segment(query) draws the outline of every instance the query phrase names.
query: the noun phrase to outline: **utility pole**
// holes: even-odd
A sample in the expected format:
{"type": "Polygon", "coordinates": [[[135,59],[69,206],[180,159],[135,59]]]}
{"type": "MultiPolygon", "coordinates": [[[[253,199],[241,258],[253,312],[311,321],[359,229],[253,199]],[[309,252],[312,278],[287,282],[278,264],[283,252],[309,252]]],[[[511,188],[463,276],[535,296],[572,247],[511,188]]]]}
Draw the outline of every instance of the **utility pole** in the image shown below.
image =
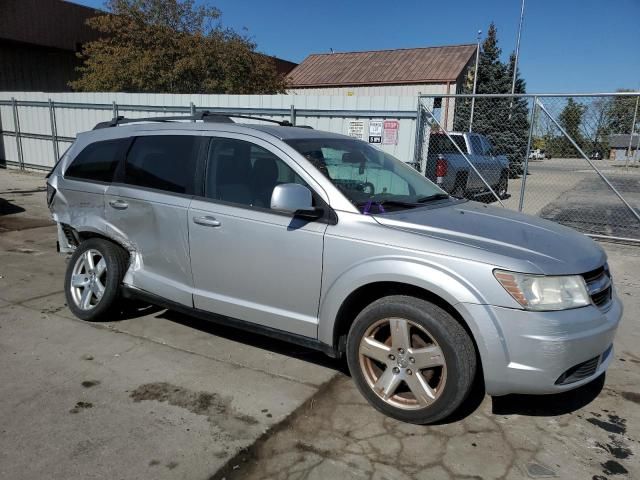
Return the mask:
{"type": "MultiPolygon", "coordinates": [[[[521,35],[523,23],[525,3],[525,0],[522,0],[521,5],[521,9],[520,16],[519,25],[516,44],[512,83],[511,94],[513,95],[515,92],[515,88],[517,73],[521,35]]],[[[511,119],[511,112],[513,105],[514,99],[515,98],[511,97],[509,112],[509,119],[511,119]]]]}
{"type": "MultiPolygon", "coordinates": [[[[635,131],[635,126],[638,112],[638,108],[640,97],[640,95],[636,97],[634,113],[631,127],[631,131],[626,161],[625,168],[628,168],[629,162],[629,158],[633,156],[632,153],[632,145],[634,137],[635,131]]],[[[636,143],[636,154],[640,149],[640,137],[636,143]]]]}
{"type": "Polygon", "coordinates": [[[471,132],[473,123],[475,103],[475,97],[476,93],[478,72],[479,64],[480,44],[480,40],[482,31],[478,29],[477,38],[477,48],[476,53],[475,68],[473,86],[473,93],[471,105],[469,132],[471,132]]]}

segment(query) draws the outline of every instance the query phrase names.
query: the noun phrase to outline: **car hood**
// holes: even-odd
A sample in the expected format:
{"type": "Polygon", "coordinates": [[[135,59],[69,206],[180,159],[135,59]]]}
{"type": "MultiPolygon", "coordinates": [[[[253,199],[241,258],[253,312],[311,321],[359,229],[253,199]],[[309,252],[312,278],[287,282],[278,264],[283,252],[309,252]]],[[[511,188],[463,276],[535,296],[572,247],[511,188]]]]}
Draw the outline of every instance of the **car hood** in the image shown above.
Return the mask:
{"type": "Polygon", "coordinates": [[[511,268],[528,268],[522,272],[550,274],[575,274],[584,273],[602,266],[606,260],[604,250],[590,238],[571,229],[536,217],[523,214],[504,208],[494,207],[474,202],[457,202],[447,200],[445,206],[436,205],[375,216],[376,221],[385,226],[448,242],[450,248],[441,253],[453,254],[488,263],[496,262],[496,266],[511,268]]]}

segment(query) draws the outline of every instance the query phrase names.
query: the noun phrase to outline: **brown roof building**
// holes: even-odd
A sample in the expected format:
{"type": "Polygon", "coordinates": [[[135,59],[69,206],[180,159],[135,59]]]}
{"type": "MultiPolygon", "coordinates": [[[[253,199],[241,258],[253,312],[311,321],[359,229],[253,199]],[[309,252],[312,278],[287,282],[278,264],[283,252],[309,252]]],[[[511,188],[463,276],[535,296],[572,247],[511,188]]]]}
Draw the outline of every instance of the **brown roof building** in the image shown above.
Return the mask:
{"type": "MultiPolygon", "coordinates": [[[[301,95],[396,96],[416,96],[420,94],[432,94],[455,93],[460,92],[469,68],[474,65],[476,45],[472,44],[464,45],[337,53],[317,54],[310,55],[287,75],[289,86],[289,93],[301,95]]],[[[444,99],[444,121],[448,126],[453,118],[454,100],[444,99]]]]}
{"type": "MultiPolygon", "coordinates": [[[[289,83],[289,93],[301,95],[396,96],[409,96],[414,97],[420,94],[433,94],[456,93],[461,90],[469,68],[475,64],[476,44],[355,52],[316,54],[310,55],[286,76],[289,83]]],[[[445,124],[450,128],[453,117],[454,101],[446,97],[441,105],[439,101],[437,107],[444,108],[443,117],[445,124]]]]}

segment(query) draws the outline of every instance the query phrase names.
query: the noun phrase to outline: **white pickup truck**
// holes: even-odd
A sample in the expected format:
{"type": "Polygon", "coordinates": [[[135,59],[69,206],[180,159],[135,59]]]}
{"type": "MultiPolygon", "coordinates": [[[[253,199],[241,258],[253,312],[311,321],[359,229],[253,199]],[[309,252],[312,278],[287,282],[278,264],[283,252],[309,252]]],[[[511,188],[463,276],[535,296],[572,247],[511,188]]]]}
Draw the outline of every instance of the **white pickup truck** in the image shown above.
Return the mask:
{"type": "Polygon", "coordinates": [[[425,175],[450,194],[460,197],[476,197],[482,195],[486,195],[489,190],[479,175],[474,172],[469,163],[473,164],[475,168],[500,198],[506,198],[507,194],[509,173],[509,163],[507,157],[503,155],[495,155],[493,146],[488,138],[480,134],[469,132],[449,132],[452,141],[442,132],[432,132],[429,137],[425,175]]]}

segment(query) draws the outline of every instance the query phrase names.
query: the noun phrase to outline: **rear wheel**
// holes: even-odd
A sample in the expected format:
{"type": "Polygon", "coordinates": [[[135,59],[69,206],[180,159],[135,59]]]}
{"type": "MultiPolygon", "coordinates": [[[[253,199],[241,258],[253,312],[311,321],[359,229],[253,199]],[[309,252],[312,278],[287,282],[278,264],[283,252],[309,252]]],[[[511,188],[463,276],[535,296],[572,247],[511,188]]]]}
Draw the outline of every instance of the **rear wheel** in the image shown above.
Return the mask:
{"type": "Polygon", "coordinates": [[[476,357],[473,343],[464,328],[448,313],[436,305],[417,298],[405,296],[389,296],[381,299],[366,307],[357,317],[351,327],[347,342],[347,358],[350,371],[359,390],[375,408],[385,414],[402,421],[419,424],[431,423],[444,419],[457,409],[470,392],[476,369],[476,357]]]}
{"type": "Polygon", "coordinates": [[[461,173],[456,176],[455,182],[452,190],[451,195],[458,198],[465,198],[467,194],[467,186],[468,174],[461,173]]]}
{"type": "Polygon", "coordinates": [[[104,319],[115,312],[120,296],[120,288],[127,266],[127,253],[119,246],[109,241],[99,238],[94,238],[82,242],[73,254],[68,264],[65,279],[65,293],[67,304],[74,315],[81,319],[91,321],[104,319]]]}

